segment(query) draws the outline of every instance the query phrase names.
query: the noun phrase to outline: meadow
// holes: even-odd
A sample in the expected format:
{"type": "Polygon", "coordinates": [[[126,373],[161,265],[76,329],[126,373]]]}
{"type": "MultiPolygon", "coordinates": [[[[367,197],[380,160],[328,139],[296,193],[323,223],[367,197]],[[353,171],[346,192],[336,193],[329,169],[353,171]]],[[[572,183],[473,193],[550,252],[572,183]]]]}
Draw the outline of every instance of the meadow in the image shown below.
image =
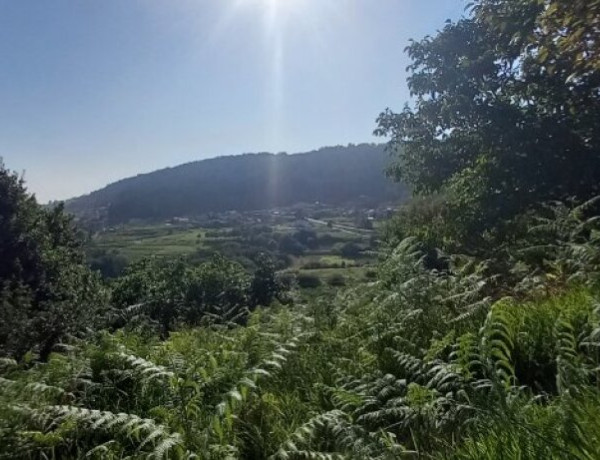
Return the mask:
{"type": "MultiPolygon", "coordinates": [[[[253,256],[264,251],[278,261],[278,272],[292,276],[318,277],[320,286],[353,284],[367,280],[377,261],[377,230],[357,227],[352,218],[344,217],[341,209],[329,208],[327,221],[308,216],[297,219],[284,211],[279,212],[267,223],[257,222],[253,216],[241,213],[235,219],[222,219],[218,228],[211,228],[212,221],[205,228],[196,222],[163,222],[148,224],[135,223],[106,228],[91,235],[87,247],[93,267],[101,269],[111,261],[120,260],[122,270],[129,264],[148,258],[160,258],[167,259],[180,258],[197,261],[209,259],[214,253],[221,253],[251,268],[253,256]]],[[[379,220],[373,224],[379,227],[385,221],[379,220]]]]}

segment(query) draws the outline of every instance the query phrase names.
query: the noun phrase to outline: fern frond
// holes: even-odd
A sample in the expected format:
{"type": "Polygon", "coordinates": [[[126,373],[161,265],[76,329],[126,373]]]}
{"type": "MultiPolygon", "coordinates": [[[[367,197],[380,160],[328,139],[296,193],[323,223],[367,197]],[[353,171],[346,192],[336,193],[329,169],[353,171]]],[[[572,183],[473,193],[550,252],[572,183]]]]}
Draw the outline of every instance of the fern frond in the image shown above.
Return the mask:
{"type": "Polygon", "coordinates": [[[158,424],[153,419],[142,418],[134,414],[120,413],[88,409],[74,406],[50,406],[43,409],[43,414],[55,426],[59,426],[68,421],[72,421],[80,425],[85,425],[89,430],[94,431],[100,430],[125,436],[130,438],[139,440],[138,448],[140,449],[149,444],[153,446],[160,446],[164,454],[165,445],[170,449],[183,444],[180,433],[170,433],[165,426],[158,424]],[[165,440],[169,440],[166,444],[162,444],[165,440]]]}

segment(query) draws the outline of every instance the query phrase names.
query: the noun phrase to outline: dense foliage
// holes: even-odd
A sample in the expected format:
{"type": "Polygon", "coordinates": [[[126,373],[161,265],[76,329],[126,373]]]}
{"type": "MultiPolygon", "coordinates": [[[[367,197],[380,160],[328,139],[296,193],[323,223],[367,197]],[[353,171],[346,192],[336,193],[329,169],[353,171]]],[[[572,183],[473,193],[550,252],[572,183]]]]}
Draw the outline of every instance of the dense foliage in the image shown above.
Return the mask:
{"type": "Polygon", "coordinates": [[[410,455],[431,458],[570,458],[593,459],[600,454],[596,423],[600,410],[598,383],[600,319],[597,303],[597,272],[600,267],[599,231],[593,221],[579,221],[575,213],[555,210],[555,249],[548,252],[544,267],[523,257],[525,247],[515,250],[516,266],[522,266],[519,282],[498,292],[497,279],[486,274],[490,262],[447,255],[448,269],[439,271],[427,269],[427,257],[415,239],[404,240],[381,264],[378,282],[342,292],[336,301],[256,310],[245,325],[212,323],[193,329],[181,329],[164,340],[138,332],[98,333],[94,340],[72,342],[46,364],[31,365],[2,360],[0,435],[5,456],[18,451],[22,457],[161,458],[402,458],[410,455]],[[592,233],[583,239],[573,230],[584,222],[592,233]]]}
{"type": "Polygon", "coordinates": [[[365,219],[371,223],[365,215],[377,213],[379,217],[388,213],[388,209],[381,208],[377,210],[327,207],[320,204],[293,207],[275,211],[266,210],[232,215],[207,216],[182,223],[165,223],[131,224],[92,232],[86,242],[86,256],[91,268],[100,271],[105,278],[112,279],[121,276],[128,265],[146,257],[181,258],[192,264],[202,263],[217,253],[228,259],[236,261],[252,272],[260,269],[261,261],[269,260],[275,270],[302,268],[342,268],[349,262],[355,265],[370,263],[370,251],[375,250],[379,239],[374,231],[357,226],[365,219]],[[338,220],[336,224],[331,223],[332,218],[338,220]]]}
{"type": "Polygon", "coordinates": [[[53,209],[44,209],[39,206],[32,195],[28,194],[21,178],[9,171],[0,162],[0,353],[20,357],[34,347],[44,359],[54,346],[68,334],[77,334],[94,325],[96,319],[105,307],[107,299],[96,275],[89,270],[85,262],[81,243],[71,219],[65,214],[60,206],[53,209]]]}
{"type": "Polygon", "coordinates": [[[239,264],[216,255],[211,260],[198,265],[190,265],[182,260],[168,261],[157,259],[146,259],[129,267],[112,285],[112,299],[118,324],[122,324],[124,320],[134,324],[133,319],[150,319],[156,322],[161,337],[167,338],[170,332],[183,325],[192,326],[209,323],[245,323],[249,312],[259,306],[267,306],[283,294],[283,287],[276,275],[272,262],[265,255],[259,259],[257,270],[252,276],[239,264]]]}
{"type": "Polygon", "coordinates": [[[481,246],[487,234],[495,232],[504,237],[503,226],[516,215],[549,200],[586,199],[599,193],[600,175],[600,68],[598,64],[598,35],[600,8],[598,1],[522,0],[479,0],[474,3],[470,17],[446,25],[439,34],[412,43],[407,49],[412,61],[408,83],[416,104],[398,113],[387,111],[380,116],[377,134],[390,136],[389,148],[397,154],[398,161],[391,174],[406,181],[422,194],[443,193],[448,204],[443,210],[444,225],[440,229],[445,237],[481,246]]]}
{"type": "MultiPolygon", "coordinates": [[[[526,0],[482,0],[475,2],[471,16],[408,48],[415,62],[410,84],[417,97],[416,109],[381,116],[381,133],[392,134],[392,148],[402,146],[400,173],[428,196],[409,205],[389,229],[378,270],[369,282],[341,289],[346,280],[330,279],[329,284],[341,287],[336,298],[284,305],[276,300],[282,286],[270,259],[259,258],[253,275],[238,264],[218,256],[194,266],[180,261],[149,259],[134,265],[110,284],[113,308],[104,328],[95,328],[84,338],[70,333],[82,321],[81,280],[94,279],[83,269],[73,230],[61,210],[43,211],[25,191],[19,178],[0,170],[1,253],[10,264],[0,267],[5,281],[0,304],[18,331],[29,331],[29,317],[36,326],[46,307],[72,321],[48,357],[46,345],[28,341],[18,350],[5,347],[0,362],[0,458],[339,459],[600,459],[600,354],[600,226],[597,146],[598,1],[526,0]]],[[[285,244],[316,245],[311,234],[299,234],[285,244]]],[[[297,281],[308,288],[322,280],[304,276],[297,281]]],[[[86,284],[95,298],[103,289],[86,284]]],[[[344,245],[339,252],[352,253],[358,248],[344,245]]]]}
{"type": "Polygon", "coordinates": [[[279,154],[250,154],[204,160],[119,181],[89,195],[72,200],[67,203],[67,210],[88,218],[101,218],[113,224],[135,219],[158,220],[181,216],[194,216],[209,212],[244,211],[306,203],[322,202],[336,204],[360,200],[368,200],[374,203],[392,199],[401,199],[406,193],[406,189],[386,181],[382,173],[386,164],[386,156],[381,145],[364,144],[356,146],[322,148],[318,151],[295,155],[279,154]]]}

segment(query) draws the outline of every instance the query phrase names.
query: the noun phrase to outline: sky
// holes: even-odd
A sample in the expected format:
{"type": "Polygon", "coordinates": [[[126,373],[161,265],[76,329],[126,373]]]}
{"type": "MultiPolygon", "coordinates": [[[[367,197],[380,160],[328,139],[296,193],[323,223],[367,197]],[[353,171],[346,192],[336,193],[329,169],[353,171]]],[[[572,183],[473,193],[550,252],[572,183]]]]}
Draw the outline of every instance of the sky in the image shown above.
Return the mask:
{"type": "Polygon", "coordinates": [[[29,189],[42,202],[65,199],[88,193],[118,179],[200,159],[250,152],[303,152],[329,145],[382,141],[372,135],[377,115],[388,106],[399,111],[409,99],[405,69],[409,62],[404,50],[410,38],[421,38],[443,27],[445,19],[458,19],[464,12],[465,0],[0,0],[0,156],[8,168],[24,174],[29,189]]]}

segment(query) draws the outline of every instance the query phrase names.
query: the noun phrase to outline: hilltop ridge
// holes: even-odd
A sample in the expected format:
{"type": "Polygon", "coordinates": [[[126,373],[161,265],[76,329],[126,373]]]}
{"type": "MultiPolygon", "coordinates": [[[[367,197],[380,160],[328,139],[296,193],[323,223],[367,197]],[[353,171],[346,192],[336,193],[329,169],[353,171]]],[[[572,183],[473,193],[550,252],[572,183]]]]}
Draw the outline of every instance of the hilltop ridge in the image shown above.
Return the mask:
{"type": "Polygon", "coordinates": [[[120,180],[92,193],[66,201],[66,209],[81,218],[100,218],[110,223],[120,223],[135,219],[154,220],[232,210],[245,211],[270,208],[318,201],[331,204],[341,204],[360,200],[366,204],[375,204],[390,200],[402,199],[407,193],[407,189],[386,179],[383,173],[387,165],[387,156],[382,145],[372,144],[327,147],[307,153],[288,154],[259,153],[220,157],[197,161],[120,180]]]}

